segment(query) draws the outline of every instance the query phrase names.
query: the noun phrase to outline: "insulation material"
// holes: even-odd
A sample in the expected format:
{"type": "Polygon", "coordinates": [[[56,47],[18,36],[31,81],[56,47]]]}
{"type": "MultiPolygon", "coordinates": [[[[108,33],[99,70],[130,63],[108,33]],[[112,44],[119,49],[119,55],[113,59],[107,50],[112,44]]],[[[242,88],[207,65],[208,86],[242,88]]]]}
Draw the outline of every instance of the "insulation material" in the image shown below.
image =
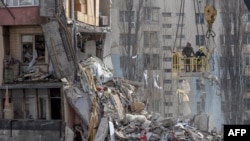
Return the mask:
{"type": "Polygon", "coordinates": [[[101,84],[113,79],[113,75],[109,68],[98,58],[93,56],[89,58],[84,61],[81,62],[82,67],[87,67],[91,68],[92,75],[95,77],[96,77],[97,81],[99,84],[100,86],[101,84]]]}

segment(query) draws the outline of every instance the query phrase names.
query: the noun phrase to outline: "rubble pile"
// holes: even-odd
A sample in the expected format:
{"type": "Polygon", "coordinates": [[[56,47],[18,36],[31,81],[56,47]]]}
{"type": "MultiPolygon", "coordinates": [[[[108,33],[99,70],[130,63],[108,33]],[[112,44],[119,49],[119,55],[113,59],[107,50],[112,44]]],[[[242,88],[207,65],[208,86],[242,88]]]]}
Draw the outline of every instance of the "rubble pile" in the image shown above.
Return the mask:
{"type": "Polygon", "coordinates": [[[70,84],[64,79],[61,80],[65,83],[64,89],[67,99],[71,105],[83,122],[81,125],[82,130],[81,135],[82,140],[95,141],[103,141],[107,140],[114,141],[126,141],[124,140],[133,141],[137,140],[140,141],[186,141],[190,140],[195,141],[205,140],[210,141],[220,140],[220,136],[215,133],[202,132],[195,128],[190,126],[189,123],[179,122],[175,119],[166,118],[157,113],[147,111],[147,103],[140,95],[143,84],[119,78],[114,78],[112,74],[106,66],[96,57],[91,57],[86,60],[80,62],[79,65],[80,71],[78,75],[80,79],[80,84],[70,84]]]}

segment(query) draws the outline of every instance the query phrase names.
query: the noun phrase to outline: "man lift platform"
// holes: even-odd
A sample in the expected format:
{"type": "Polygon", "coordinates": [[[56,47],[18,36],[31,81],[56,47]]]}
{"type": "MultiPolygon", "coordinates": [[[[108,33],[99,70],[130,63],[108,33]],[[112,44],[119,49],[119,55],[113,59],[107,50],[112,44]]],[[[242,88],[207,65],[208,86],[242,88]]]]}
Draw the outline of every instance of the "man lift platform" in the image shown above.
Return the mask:
{"type": "Polygon", "coordinates": [[[207,57],[197,58],[198,57],[184,58],[181,54],[181,52],[174,52],[172,58],[173,58],[172,63],[172,71],[173,75],[191,77],[199,76],[204,73],[209,72],[210,68],[208,58],[208,54],[207,57]],[[190,64],[186,64],[186,59],[190,59],[190,64]],[[185,68],[188,67],[192,70],[187,72],[185,68]],[[187,66],[188,65],[190,66],[187,66]]]}

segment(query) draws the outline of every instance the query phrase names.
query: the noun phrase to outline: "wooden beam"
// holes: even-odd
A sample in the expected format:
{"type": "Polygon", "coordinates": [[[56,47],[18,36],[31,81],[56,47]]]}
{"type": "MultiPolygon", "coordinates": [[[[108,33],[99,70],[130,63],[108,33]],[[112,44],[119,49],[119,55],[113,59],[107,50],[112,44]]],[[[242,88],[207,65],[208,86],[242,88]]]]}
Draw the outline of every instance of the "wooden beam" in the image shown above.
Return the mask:
{"type": "Polygon", "coordinates": [[[87,0],[87,15],[92,16],[94,16],[94,1],[92,0],[87,0]]]}
{"type": "Polygon", "coordinates": [[[95,140],[93,141],[104,141],[106,137],[108,134],[109,126],[108,119],[106,118],[102,118],[100,124],[98,128],[97,133],[95,137],[95,140]]]}
{"type": "Polygon", "coordinates": [[[70,3],[69,1],[66,1],[66,7],[65,11],[66,13],[66,17],[71,18],[72,17],[70,13],[71,11],[71,10],[70,6],[71,8],[70,3]]]}
{"type": "Polygon", "coordinates": [[[99,0],[95,0],[95,25],[98,26],[99,26],[99,8],[100,4],[99,0]]]}

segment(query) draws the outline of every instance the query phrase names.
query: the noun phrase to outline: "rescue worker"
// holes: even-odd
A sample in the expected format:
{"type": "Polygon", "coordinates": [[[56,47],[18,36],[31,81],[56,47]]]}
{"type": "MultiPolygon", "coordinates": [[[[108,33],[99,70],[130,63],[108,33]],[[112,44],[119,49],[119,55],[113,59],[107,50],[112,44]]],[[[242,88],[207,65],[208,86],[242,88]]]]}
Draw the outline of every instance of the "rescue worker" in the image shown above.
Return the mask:
{"type": "Polygon", "coordinates": [[[201,45],[201,48],[200,46],[198,50],[195,54],[196,59],[197,57],[197,64],[196,62],[197,66],[197,70],[200,71],[200,69],[202,66],[206,66],[205,65],[203,60],[205,56],[206,57],[205,53],[203,51],[204,49],[201,45]]]}
{"type": "Polygon", "coordinates": [[[173,52],[173,68],[177,70],[176,71],[177,73],[180,69],[181,59],[182,58],[181,47],[178,47],[176,52],[173,52]]]}
{"type": "Polygon", "coordinates": [[[193,48],[191,46],[191,42],[187,42],[186,45],[186,46],[184,49],[183,47],[182,54],[184,58],[184,64],[185,62],[184,66],[185,65],[186,72],[190,72],[191,68],[191,60],[192,58],[195,54],[193,48]]]}

